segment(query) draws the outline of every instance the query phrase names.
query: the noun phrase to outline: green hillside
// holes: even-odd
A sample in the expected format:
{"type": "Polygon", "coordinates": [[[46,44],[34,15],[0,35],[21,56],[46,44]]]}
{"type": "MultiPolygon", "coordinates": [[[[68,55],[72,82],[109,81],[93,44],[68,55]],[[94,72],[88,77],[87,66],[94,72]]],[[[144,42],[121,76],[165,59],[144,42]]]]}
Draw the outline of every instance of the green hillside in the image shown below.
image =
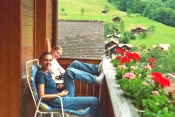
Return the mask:
{"type": "Polygon", "coordinates": [[[175,50],[175,28],[170,27],[154,21],[144,17],[139,16],[136,14],[132,14],[131,16],[127,16],[125,12],[119,11],[110,4],[105,0],[59,0],[59,12],[58,19],[80,20],[98,20],[103,21],[106,23],[110,23],[115,16],[117,16],[121,17],[124,22],[125,28],[125,30],[129,31],[137,26],[143,26],[147,28],[148,27],[151,25],[153,25],[156,27],[155,32],[154,34],[148,35],[149,36],[145,39],[137,39],[128,43],[131,43],[133,46],[146,45],[147,48],[151,48],[153,46],[151,45],[162,44],[170,44],[170,50],[175,50]],[[102,15],[101,12],[102,11],[104,10],[106,4],[109,9],[109,11],[107,15],[102,15]],[[81,9],[84,9],[84,13],[82,15],[81,13],[81,9]]]}

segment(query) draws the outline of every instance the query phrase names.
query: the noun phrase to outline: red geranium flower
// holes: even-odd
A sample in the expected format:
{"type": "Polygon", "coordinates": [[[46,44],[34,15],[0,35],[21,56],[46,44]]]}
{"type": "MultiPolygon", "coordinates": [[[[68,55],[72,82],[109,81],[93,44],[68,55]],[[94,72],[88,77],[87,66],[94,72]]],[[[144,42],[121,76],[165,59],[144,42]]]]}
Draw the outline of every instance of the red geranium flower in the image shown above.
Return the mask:
{"type": "Polygon", "coordinates": [[[151,75],[155,77],[153,78],[158,78],[162,77],[162,74],[159,72],[152,72],[152,74],[151,75]]]}
{"type": "Polygon", "coordinates": [[[127,63],[131,62],[131,59],[127,57],[124,57],[120,59],[120,63],[127,63]]]}
{"type": "Polygon", "coordinates": [[[170,86],[170,82],[169,79],[166,78],[162,76],[162,74],[158,72],[154,72],[151,74],[153,77],[153,81],[158,83],[160,86],[164,88],[170,86]]]}
{"type": "Polygon", "coordinates": [[[156,63],[155,59],[153,58],[148,58],[148,62],[151,63],[156,63]]]}
{"type": "Polygon", "coordinates": [[[119,60],[123,57],[120,56],[115,57],[119,60]]]}
{"type": "Polygon", "coordinates": [[[136,61],[139,61],[140,60],[140,56],[136,53],[126,52],[126,54],[125,55],[130,58],[136,61]]]}
{"type": "Polygon", "coordinates": [[[124,54],[125,52],[125,50],[121,48],[117,48],[116,51],[117,52],[121,54],[124,54]]]}
{"type": "Polygon", "coordinates": [[[149,62],[152,69],[154,69],[154,68],[156,64],[156,62],[154,58],[148,58],[148,62],[149,62]]]}
{"type": "Polygon", "coordinates": [[[131,58],[132,54],[131,52],[126,52],[125,55],[126,56],[130,58],[131,58]]]}
{"type": "Polygon", "coordinates": [[[168,79],[164,77],[162,77],[162,78],[158,80],[159,84],[164,88],[166,87],[170,87],[170,83],[169,79],[168,79]]]}

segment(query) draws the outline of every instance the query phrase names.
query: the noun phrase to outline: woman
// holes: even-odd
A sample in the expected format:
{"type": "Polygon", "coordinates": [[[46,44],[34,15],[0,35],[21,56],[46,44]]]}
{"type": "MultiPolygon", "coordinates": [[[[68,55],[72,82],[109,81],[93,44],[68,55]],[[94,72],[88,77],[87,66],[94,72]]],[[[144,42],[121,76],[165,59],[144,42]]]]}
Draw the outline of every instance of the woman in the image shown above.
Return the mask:
{"type": "MultiPolygon", "coordinates": [[[[74,97],[74,84],[73,80],[75,79],[87,82],[88,83],[96,83],[96,76],[91,76],[93,75],[89,73],[82,74],[83,72],[80,73],[79,71],[74,71],[75,68],[71,67],[72,66],[73,66],[77,68],[80,66],[75,66],[78,64],[74,64],[73,65],[74,61],[70,66],[65,72],[64,77],[65,75],[64,80],[65,90],[64,90],[60,92],[57,88],[56,84],[51,75],[49,72],[50,68],[51,70],[52,60],[52,56],[49,52],[45,52],[41,54],[40,59],[41,69],[37,71],[35,78],[36,78],[36,83],[39,97],[46,96],[44,95],[49,95],[49,97],[45,97],[42,101],[46,101],[50,106],[60,108],[60,99],[55,96],[56,95],[58,95],[62,97],[63,103],[65,109],[72,109],[76,110],[80,109],[84,109],[88,107],[90,107],[90,116],[93,117],[98,117],[99,102],[97,98],[95,97],[74,97]]],[[[97,70],[95,71],[98,72],[98,66],[93,65],[89,64],[85,64],[86,68],[88,65],[87,71],[95,73],[94,72],[93,70],[97,70]]]]}

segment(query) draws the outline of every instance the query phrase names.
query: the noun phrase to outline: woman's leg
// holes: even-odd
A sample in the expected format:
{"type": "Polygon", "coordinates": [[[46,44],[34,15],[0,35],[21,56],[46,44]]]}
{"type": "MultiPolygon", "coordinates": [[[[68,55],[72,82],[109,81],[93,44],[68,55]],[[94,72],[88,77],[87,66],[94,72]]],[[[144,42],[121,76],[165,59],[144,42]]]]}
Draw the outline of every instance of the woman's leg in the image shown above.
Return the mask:
{"type": "Polygon", "coordinates": [[[97,74],[99,70],[98,69],[99,66],[97,65],[91,64],[80,62],[76,60],[74,60],[69,66],[70,69],[71,67],[74,68],[87,72],[93,74],[97,74]]]}
{"type": "MultiPolygon", "coordinates": [[[[98,99],[95,97],[67,97],[69,96],[61,98],[63,99],[64,110],[65,109],[76,110],[80,109],[84,109],[90,107],[90,117],[99,117],[98,115],[99,103],[98,99]]],[[[51,105],[53,107],[60,108],[60,102],[59,98],[55,98],[57,99],[54,99],[50,101],[49,100],[49,105],[51,105]]]]}
{"type": "Polygon", "coordinates": [[[97,76],[95,75],[89,74],[91,73],[86,72],[73,68],[67,68],[64,75],[64,88],[69,91],[68,96],[70,97],[74,97],[74,87],[75,89],[74,84],[74,80],[79,80],[83,82],[85,82],[91,84],[95,84],[96,82],[96,80],[97,76]]]}

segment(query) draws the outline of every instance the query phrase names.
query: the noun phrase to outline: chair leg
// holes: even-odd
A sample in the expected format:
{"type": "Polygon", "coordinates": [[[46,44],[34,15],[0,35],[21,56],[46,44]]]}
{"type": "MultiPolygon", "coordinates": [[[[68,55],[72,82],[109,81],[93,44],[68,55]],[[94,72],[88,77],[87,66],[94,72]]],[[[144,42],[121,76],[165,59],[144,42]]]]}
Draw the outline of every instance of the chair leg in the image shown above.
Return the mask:
{"type": "Polygon", "coordinates": [[[53,117],[53,113],[52,114],[51,112],[50,117],[53,117]]]}
{"type": "Polygon", "coordinates": [[[66,113],[65,112],[66,117],[68,117],[70,116],[66,113]]]}
{"type": "MultiPolygon", "coordinates": [[[[40,112],[39,117],[42,117],[42,114],[40,112]]],[[[45,116],[45,115],[44,114],[44,116],[45,116]]]]}

